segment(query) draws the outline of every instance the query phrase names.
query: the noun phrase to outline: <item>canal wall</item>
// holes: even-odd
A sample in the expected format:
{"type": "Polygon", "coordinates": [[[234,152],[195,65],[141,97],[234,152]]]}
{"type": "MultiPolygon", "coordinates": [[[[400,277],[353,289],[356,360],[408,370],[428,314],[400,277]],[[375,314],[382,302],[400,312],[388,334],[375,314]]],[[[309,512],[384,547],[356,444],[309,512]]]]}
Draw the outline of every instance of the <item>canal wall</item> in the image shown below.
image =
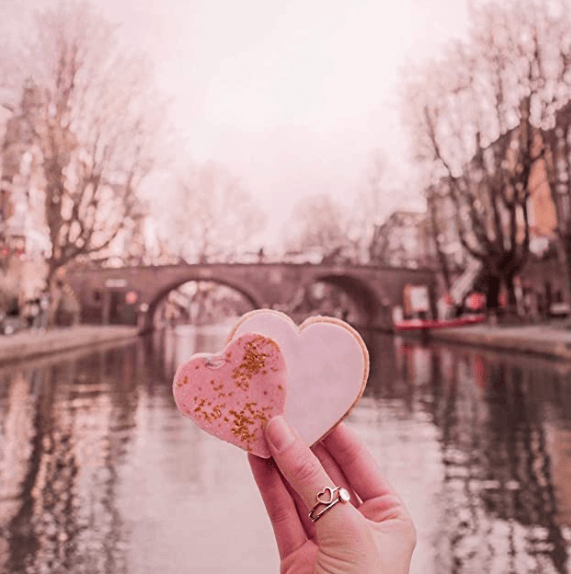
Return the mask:
{"type": "Polygon", "coordinates": [[[0,336],[0,364],[7,363],[44,355],[48,355],[83,347],[87,348],[103,343],[135,338],[139,335],[137,328],[128,326],[97,326],[81,325],[74,327],[53,329],[45,332],[33,331],[22,331],[10,336],[0,336]]]}
{"type": "Polygon", "coordinates": [[[433,340],[437,340],[518,353],[537,355],[566,360],[571,360],[571,331],[560,327],[545,325],[515,326],[510,327],[485,324],[481,325],[467,326],[457,328],[433,330],[430,335],[433,340]]]}
{"type": "MultiPolygon", "coordinates": [[[[535,355],[571,361],[571,330],[544,325],[508,327],[483,324],[450,329],[433,330],[430,335],[430,339],[503,351],[535,355]]],[[[137,338],[139,334],[137,327],[127,326],[103,326],[81,325],[74,327],[53,329],[46,332],[22,331],[10,336],[0,336],[0,364],[18,361],[26,359],[110,342],[137,338]]]]}

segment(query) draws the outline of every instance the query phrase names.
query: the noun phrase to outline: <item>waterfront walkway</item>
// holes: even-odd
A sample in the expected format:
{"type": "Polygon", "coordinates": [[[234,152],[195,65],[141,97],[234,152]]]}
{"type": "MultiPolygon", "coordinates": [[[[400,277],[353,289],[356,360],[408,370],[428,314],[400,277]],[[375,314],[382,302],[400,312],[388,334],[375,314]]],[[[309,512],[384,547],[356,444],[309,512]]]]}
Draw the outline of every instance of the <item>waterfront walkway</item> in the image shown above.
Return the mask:
{"type": "Polygon", "coordinates": [[[438,340],[518,353],[531,354],[567,360],[571,360],[571,330],[554,325],[495,326],[487,324],[474,325],[450,329],[433,330],[431,336],[434,340],[438,340]]]}
{"type": "Polygon", "coordinates": [[[137,328],[128,326],[102,326],[81,325],[74,327],[56,328],[43,332],[32,330],[21,331],[9,336],[0,334],[0,364],[69,350],[82,347],[88,347],[104,343],[137,337],[137,328]]]}
{"type": "MultiPolygon", "coordinates": [[[[517,353],[531,354],[566,360],[571,360],[571,330],[552,325],[506,326],[494,326],[485,324],[448,329],[432,330],[431,339],[517,353]]],[[[128,326],[101,326],[81,325],[76,327],[58,328],[46,332],[30,331],[22,331],[10,336],[0,335],[0,364],[69,350],[77,348],[94,346],[103,343],[135,338],[137,334],[137,328],[128,326]]]]}

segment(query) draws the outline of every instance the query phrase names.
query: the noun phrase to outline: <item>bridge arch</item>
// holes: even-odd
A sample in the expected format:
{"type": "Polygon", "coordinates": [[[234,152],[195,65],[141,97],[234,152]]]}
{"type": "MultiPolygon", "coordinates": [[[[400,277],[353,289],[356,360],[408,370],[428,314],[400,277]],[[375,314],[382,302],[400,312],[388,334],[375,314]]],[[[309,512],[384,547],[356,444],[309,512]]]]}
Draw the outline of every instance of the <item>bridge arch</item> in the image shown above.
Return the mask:
{"type": "Polygon", "coordinates": [[[379,316],[382,315],[384,310],[388,311],[389,299],[380,287],[373,289],[368,282],[354,276],[343,273],[328,273],[324,274],[317,274],[304,284],[302,288],[306,289],[320,282],[334,286],[345,293],[350,299],[358,313],[358,326],[366,328],[371,327],[378,322],[379,316]]]}
{"type": "Polygon", "coordinates": [[[185,278],[174,281],[161,288],[158,292],[154,293],[148,304],[148,309],[145,315],[143,326],[143,331],[149,331],[153,329],[154,315],[160,303],[167,297],[169,293],[190,282],[208,282],[225,286],[239,293],[249,302],[254,310],[263,306],[261,297],[247,289],[243,285],[214,276],[203,277],[198,274],[193,274],[185,278]]]}
{"type": "Polygon", "coordinates": [[[278,308],[285,307],[294,300],[297,291],[318,282],[334,285],[351,301],[351,305],[363,326],[388,330],[392,329],[391,307],[404,305],[404,290],[407,285],[416,285],[428,288],[433,315],[436,316],[436,296],[438,289],[435,272],[430,269],[412,269],[374,266],[370,265],[340,265],[277,263],[253,263],[241,263],[175,264],[151,266],[137,266],[118,268],[78,267],[68,273],[68,279],[81,304],[86,322],[109,324],[112,306],[120,304],[129,311],[130,317],[136,314],[137,324],[142,332],[152,326],[151,321],[157,305],[170,291],[189,281],[209,281],[229,287],[239,293],[255,308],[278,308]],[[136,303],[127,303],[127,295],[131,300],[134,294],[136,303]]]}

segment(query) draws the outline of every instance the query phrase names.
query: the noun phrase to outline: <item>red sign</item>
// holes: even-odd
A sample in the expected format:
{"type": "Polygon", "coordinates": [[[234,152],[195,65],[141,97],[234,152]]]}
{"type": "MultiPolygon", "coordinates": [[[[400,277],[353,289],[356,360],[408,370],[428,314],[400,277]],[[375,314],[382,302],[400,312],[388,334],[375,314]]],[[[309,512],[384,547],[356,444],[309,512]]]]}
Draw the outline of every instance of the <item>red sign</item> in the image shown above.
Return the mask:
{"type": "Polygon", "coordinates": [[[126,303],[132,305],[130,304],[135,304],[138,298],[138,294],[134,291],[130,291],[126,293],[125,298],[126,303]]]}
{"type": "Polygon", "coordinates": [[[485,303],[485,296],[481,293],[474,292],[468,297],[467,304],[468,308],[472,310],[477,310],[482,309],[485,303]]]}

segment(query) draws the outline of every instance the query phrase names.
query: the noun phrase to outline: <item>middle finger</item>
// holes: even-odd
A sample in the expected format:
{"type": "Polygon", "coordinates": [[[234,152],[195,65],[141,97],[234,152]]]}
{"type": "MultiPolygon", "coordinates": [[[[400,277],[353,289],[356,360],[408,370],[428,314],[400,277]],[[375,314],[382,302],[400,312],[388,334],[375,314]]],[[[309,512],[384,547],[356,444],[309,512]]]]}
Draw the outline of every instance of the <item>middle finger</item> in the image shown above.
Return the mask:
{"type": "Polygon", "coordinates": [[[320,461],[323,467],[336,486],[345,488],[349,493],[351,497],[351,503],[358,508],[361,502],[354,490],[349,483],[346,476],[332,456],[322,444],[319,443],[311,449],[320,461]]]}

